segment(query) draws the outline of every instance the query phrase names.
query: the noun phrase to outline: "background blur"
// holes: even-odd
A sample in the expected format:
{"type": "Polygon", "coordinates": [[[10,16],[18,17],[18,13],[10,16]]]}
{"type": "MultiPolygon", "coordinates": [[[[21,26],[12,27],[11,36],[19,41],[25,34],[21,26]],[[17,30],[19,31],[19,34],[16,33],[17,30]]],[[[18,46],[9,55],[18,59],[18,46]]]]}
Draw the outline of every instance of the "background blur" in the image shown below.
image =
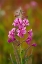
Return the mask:
{"type": "Polygon", "coordinates": [[[12,54],[12,46],[10,43],[9,45],[7,41],[8,37],[8,33],[10,29],[11,31],[13,20],[14,22],[14,12],[17,8],[21,6],[25,13],[26,16],[27,14],[30,24],[30,28],[34,29],[33,30],[34,35],[33,36],[33,42],[36,42],[37,43],[37,47],[33,48],[33,59],[32,64],[42,64],[42,0],[0,0],[0,64],[12,64],[9,58],[11,57],[9,55],[11,51],[12,54]]]}

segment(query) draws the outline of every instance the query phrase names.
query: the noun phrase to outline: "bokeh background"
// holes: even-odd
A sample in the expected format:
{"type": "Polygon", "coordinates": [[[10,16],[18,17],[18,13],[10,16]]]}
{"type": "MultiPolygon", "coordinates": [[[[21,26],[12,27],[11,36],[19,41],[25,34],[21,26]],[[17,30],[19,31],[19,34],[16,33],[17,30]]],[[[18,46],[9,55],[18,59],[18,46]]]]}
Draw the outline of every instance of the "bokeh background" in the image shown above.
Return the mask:
{"type": "MultiPolygon", "coordinates": [[[[33,46],[33,59],[32,57],[33,61],[32,59],[32,64],[42,64],[42,0],[0,0],[0,64],[12,64],[10,60],[10,55],[8,54],[12,53],[12,49],[12,45],[7,42],[8,37],[8,33],[10,29],[11,31],[13,20],[14,22],[14,11],[21,6],[25,13],[25,16],[29,16],[28,17],[30,24],[30,28],[34,29],[33,30],[33,42],[36,42],[37,43],[37,47],[34,48],[33,46]]],[[[14,54],[12,54],[12,55],[13,55],[14,54]]],[[[14,59],[14,56],[13,57],[14,59]]]]}

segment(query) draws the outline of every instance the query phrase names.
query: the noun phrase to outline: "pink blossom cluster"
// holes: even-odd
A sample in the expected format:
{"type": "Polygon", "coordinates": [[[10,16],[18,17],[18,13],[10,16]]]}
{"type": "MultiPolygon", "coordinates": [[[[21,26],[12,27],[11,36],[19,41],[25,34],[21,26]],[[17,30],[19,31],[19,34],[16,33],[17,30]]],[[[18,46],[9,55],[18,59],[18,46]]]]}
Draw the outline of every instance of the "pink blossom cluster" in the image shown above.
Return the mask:
{"type": "MultiPolygon", "coordinates": [[[[29,31],[26,31],[26,27],[29,26],[29,20],[25,18],[24,19],[18,18],[16,18],[13,23],[12,25],[15,27],[11,29],[13,30],[9,31],[8,39],[9,37],[8,41],[9,43],[15,41],[16,40],[15,36],[17,35],[18,37],[23,38],[26,33],[28,33],[28,36],[26,40],[24,40],[28,43],[26,44],[30,44],[30,42],[32,39],[33,33],[31,28],[29,31]]],[[[32,46],[36,46],[36,44],[32,44],[32,46]]]]}

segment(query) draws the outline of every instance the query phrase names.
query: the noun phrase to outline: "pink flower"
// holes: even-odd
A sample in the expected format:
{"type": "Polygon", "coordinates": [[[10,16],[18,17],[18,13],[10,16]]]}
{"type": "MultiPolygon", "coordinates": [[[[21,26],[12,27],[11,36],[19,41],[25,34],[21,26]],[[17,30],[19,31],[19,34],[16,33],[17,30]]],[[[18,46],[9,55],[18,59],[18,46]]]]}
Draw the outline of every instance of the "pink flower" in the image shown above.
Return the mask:
{"type": "Polygon", "coordinates": [[[26,43],[29,44],[30,44],[30,43],[32,39],[33,34],[32,29],[28,31],[29,36],[28,37],[26,40],[26,43]]]}
{"type": "Polygon", "coordinates": [[[17,39],[13,38],[12,39],[8,39],[8,41],[9,43],[14,41],[15,40],[17,39]]]}
{"type": "Polygon", "coordinates": [[[29,20],[25,18],[23,21],[23,25],[25,26],[29,26],[29,20]]]}
{"type": "Polygon", "coordinates": [[[28,33],[30,36],[34,36],[33,35],[32,29],[28,31],[28,33]]]}
{"type": "Polygon", "coordinates": [[[26,38],[26,43],[29,44],[30,44],[30,43],[32,39],[31,35],[30,37],[29,35],[27,39],[26,38]]]}
{"type": "Polygon", "coordinates": [[[9,40],[8,39],[9,42],[15,40],[15,28],[14,28],[10,31],[9,32],[9,36],[8,34],[9,40]]]}
{"type": "Polygon", "coordinates": [[[9,32],[8,38],[9,36],[9,38],[13,38],[15,34],[15,28],[14,28],[10,31],[9,32]]]}
{"type": "Polygon", "coordinates": [[[18,29],[17,28],[17,33],[19,34],[16,34],[20,37],[23,37],[24,35],[25,33],[26,35],[26,27],[18,29]]]}
{"type": "Polygon", "coordinates": [[[20,29],[24,29],[25,26],[23,25],[23,21],[22,24],[21,24],[17,27],[20,29]]]}
{"type": "Polygon", "coordinates": [[[38,45],[35,43],[33,43],[32,46],[34,46],[34,47],[38,45]]]}
{"type": "Polygon", "coordinates": [[[31,7],[35,8],[37,6],[37,2],[33,1],[30,2],[31,7]]]}
{"type": "Polygon", "coordinates": [[[11,31],[15,32],[16,28],[12,28],[12,30],[11,31]]]}
{"type": "Polygon", "coordinates": [[[22,24],[22,19],[20,18],[16,18],[13,23],[12,25],[16,26],[20,26],[18,25],[22,24]]]}

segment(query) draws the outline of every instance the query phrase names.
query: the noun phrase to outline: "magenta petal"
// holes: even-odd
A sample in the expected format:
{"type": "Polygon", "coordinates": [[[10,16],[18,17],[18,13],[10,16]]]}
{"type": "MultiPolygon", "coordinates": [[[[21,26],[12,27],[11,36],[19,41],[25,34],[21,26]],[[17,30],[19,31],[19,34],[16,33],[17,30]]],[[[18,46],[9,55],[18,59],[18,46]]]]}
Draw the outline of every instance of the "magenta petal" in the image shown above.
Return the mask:
{"type": "Polygon", "coordinates": [[[10,39],[8,39],[9,44],[11,42],[13,41],[10,39]]]}
{"type": "Polygon", "coordinates": [[[32,0],[30,4],[32,7],[36,7],[37,6],[37,2],[33,1],[32,0]]]}
{"type": "Polygon", "coordinates": [[[14,38],[12,39],[8,39],[8,41],[9,43],[15,41],[17,39],[14,38]]]}
{"type": "Polygon", "coordinates": [[[38,45],[35,43],[33,43],[32,46],[36,47],[38,45]]]}
{"type": "Polygon", "coordinates": [[[25,18],[24,18],[23,22],[25,26],[29,26],[29,20],[25,18]]]}
{"type": "Polygon", "coordinates": [[[12,38],[12,41],[17,40],[14,38],[12,38]]]}
{"type": "Polygon", "coordinates": [[[20,18],[16,18],[13,23],[12,25],[16,26],[20,26],[18,25],[22,24],[22,19],[20,18]]]}
{"type": "Polygon", "coordinates": [[[27,39],[26,38],[26,43],[29,44],[30,44],[30,43],[32,39],[31,35],[30,37],[29,35],[27,39]]]}
{"type": "Polygon", "coordinates": [[[28,31],[28,33],[30,36],[34,36],[33,35],[32,29],[28,31]]]}

